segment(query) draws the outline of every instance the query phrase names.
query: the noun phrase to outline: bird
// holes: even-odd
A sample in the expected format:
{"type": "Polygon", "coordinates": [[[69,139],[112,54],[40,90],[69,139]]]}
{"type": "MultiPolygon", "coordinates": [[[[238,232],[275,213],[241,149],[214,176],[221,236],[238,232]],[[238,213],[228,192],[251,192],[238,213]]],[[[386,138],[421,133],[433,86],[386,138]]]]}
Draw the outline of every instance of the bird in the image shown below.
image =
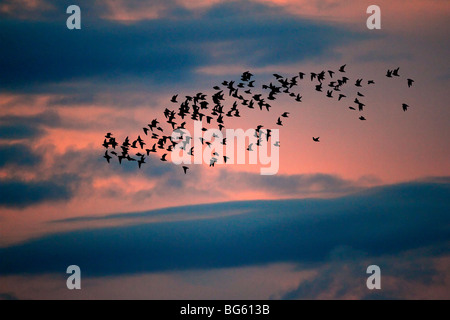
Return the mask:
{"type": "Polygon", "coordinates": [[[218,161],[216,157],[215,159],[214,157],[210,159],[210,168],[211,166],[214,167],[215,163],[218,161]]]}
{"type": "Polygon", "coordinates": [[[108,161],[106,162],[110,163],[110,159],[113,157],[109,156],[108,151],[106,151],[104,156],[103,157],[108,161]]]}
{"type": "Polygon", "coordinates": [[[143,155],[139,161],[138,160],[138,164],[139,170],[141,167],[141,165],[145,163],[144,158],[144,157],[143,155]]]}
{"type": "Polygon", "coordinates": [[[395,69],[394,69],[392,73],[392,75],[399,77],[400,76],[398,72],[399,72],[399,67],[395,69]]]}
{"type": "MultiPolygon", "coordinates": [[[[298,102],[302,102],[302,95],[296,91],[294,87],[298,86],[308,73],[300,71],[295,77],[285,77],[276,73],[272,75],[277,79],[273,82],[262,84],[262,89],[269,92],[261,93],[249,89],[254,87],[251,73],[247,71],[242,74],[240,81],[223,81],[224,90],[219,86],[214,86],[215,93],[208,100],[206,95],[201,92],[185,96],[184,100],[178,99],[179,95],[173,95],[170,101],[174,103],[179,103],[179,108],[172,110],[164,108],[162,125],[156,118],[146,127],[142,128],[146,139],[155,139],[152,149],[143,149],[146,144],[140,136],[135,140],[130,140],[128,135],[120,146],[122,152],[109,151],[110,145],[114,150],[119,144],[110,132],[106,133],[102,146],[107,149],[103,157],[109,162],[112,156],[116,156],[122,165],[122,160],[137,161],[139,168],[145,163],[145,153],[148,158],[151,153],[156,153],[158,148],[165,151],[160,160],[167,161],[167,154],[181,149],[190,156],[194,156],[194,148],[191,144],[192,137],[188,135],[186,118],[201,122],[204,118],[209,127],[215,127],[222,131],[225,127],[226,117],[237,118],[247,116],[239,106],[245,106],[253,112],[265,109],[271,111],[273,106],[265,101],[278,101],[280,95],[286,95],[298,102]],[[173,130],[172,135],[164,135],[165,122],[170,124],[173,130]],[[234,101],[232,107],[229,107],[225,95],[225,90],[234,101]],[[178,133],[182,136],[173,136],[174,132],[178,133]],[[161,131],[157,133],[153,131],[161,131]]],[[[308,81],[304,84],[319,92],[326,92],[326,96],[333,98],[333,91],[344,91],[349,77],[337,77],[337,72],[326,69],[320,72],[310,72],[311,85],[308,81]],[[326,84],[327,75],[333,80],[326,84]],[[328,87],[329,91],[324,89],[324,85],[328,87]]],[[[269,128],[263,129],[263,125],[258,125],[255,134],[256,142],[248,144],[247,151],[254,151],[253,145],[260,146],[264,143],[271,143],[276,147],[280,147],[280,141],[269,141],[273,137],[269,128]]],[[[363,111],[364,104],[357,99],[365,96],[357,90],[354,102],[358,105],[347,107],[351,110],[363,111]]],[[[276,125],[283,126],[282,118],[291,118],[291,113],[283,112],[276,121],[276,125]]],[[[210,166],[214,167],[220,157],[219,152],[214,152],[210,161],[210,166]]],[[[399,76],[399,67],[393,70],[387,69],[386,77],[399,76]]],[[[214,133],[212,137],[217,139],[222,145],[226,145],[226,138],[220,137],[214,133]]],[[[363,78],[356,78],[355,87],[363,87],[363,78]]],[[[212,149],[212,142],[206,141],[200,136],[201,143],[212,149]]],[[[345,92],[336,94],[338,101],[347,97],[345,92]]],[[[414,80],[407,78],[408,87],[413,86],[414,80]]],[[[402,109],[406,112],[410,105],[402,103],[402,109]]],[[[346,64],[339,68],[339,72],[345,72],[346,64]]],[[[205,132],[213,128],[202,127],[201,131],[205,132]]],[[[368,85],[375,84],[375,80],[367,80],[368,85]]],[[[224,163],[229,162],[229,157],[223,156],[224,163]]],[[[319,137],[312,137],[314,142],[320,142],[319,137]]],[[[184,175],[190,167],[183,166],[184,175]]],[[[359,120],[366,120],[365,116],[359,116],[359,120]]]]}

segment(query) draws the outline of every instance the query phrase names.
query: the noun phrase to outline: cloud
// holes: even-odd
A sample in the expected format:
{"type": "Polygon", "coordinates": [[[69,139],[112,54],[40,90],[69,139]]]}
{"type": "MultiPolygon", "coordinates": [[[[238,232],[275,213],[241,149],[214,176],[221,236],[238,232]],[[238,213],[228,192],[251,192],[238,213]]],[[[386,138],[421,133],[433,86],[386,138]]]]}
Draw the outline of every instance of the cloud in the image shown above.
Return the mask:
{"type": "Polygon", "coordinates": [[[8,293],[0,293],[0,300],[18,300],[18,299],[15,295],[8,293]]]}
{"type": "Polygon", "coordinates": [[[12,115],[5,115],[0,117],[0,139],[29,139],[36,138],[44,134],[44,127],[48,126],[52,127],[60,125],[60,116],[54,111],[46,111],[33,115],[24,116],[12,115]]]}
{"type": "MultiPolygon", "coordinates": [[[[348,247],[373,258],[385,255],[396,255],[410,250],[431,247],[428,253],[437,256],[448,253],[449,219],[448,199],[450,188],[448,184],[410,183],[379,188],[361,194],[332,199],[281,200],[277,201],[249,201],[201,206],[196,207],[205,212],[226,210],[231,213],[235,210],[240,210],[242,214],[222,216],[213,219],[185,220],[131,225],[90,230],[82,230],[45,236],[25,243],[0,249],[2,260],[0,272],[4,274],[40,273],[59,272],[72,263],[83,266],[85,276],[100,276],[174,270],[204,269],[243,266],[282,262],[296,263],[305,266],[323,265],[337,248],[348,247]]],[[[171,211],[189,215],[189,209],[178,207],[171,211]]]]}
{"type": "Polygon", "coordinates": [[[361,39],[357,34],[340,27],[289,16],[269,6],[252,4],[244,5],[248,14],[242,14],[241,2],[215,5],[199,16],[189,16],[184,19],[161,19],[125,25],[109,21],[87,20],[79,32],[69,32],[62,21],[16,21],[8,19],[0,22],[5,45],[0,54],[0,66],[3,71],[1,77],[5,77],[3,91],[33,92],[48,91],[71,94],[78,90],[89,97],[90,84],[107,86],[116,85],[118,89],[132,82],[143,84],[163,85],[193,79],[196,69],[209,65],[240,62],[245,65],[257,67],[290,63],[331,53],[336,46],[361,39]]]}
{"type": "Polygon", "coordinates": [[[0,206],[14,208],[23,208],[32,205],[44,202],[53,201],[69,200],[73,195],[73,187],[78,181],[76,176],[70,175],[63,175],[61,176],[55,176],[48,180],[26,181],[15,179],[0,179],[0,187],[1,193],[0,202],[0,206]]]}
{"type": "Polygon", "coordinates": [[[13,18],[22,20],[31,19],[31,20],[40,19],[50,11],[51,11],[55,8],[47,2],[49,1],[39,0],[2,0],[0,3],[0,17],[5,18],[13,18]]]}
{"type": "Polygon", "coordinates": [[[0,168],[11,165],[16,166],[34,166],[42,161],[41,155],[35,153],[28,145],[22,144],[14,144],[10,145],[0,145],[0,154],[2,155],[0,159],[0,168]]]}
{"type": "Polygon", "coordinates": [[[222,170],[218,179],[221,186],[233,188],[234,190],[239,189],[259,191],[264,191],[272,194],[284,196],[308,196],[322,194],[346,194],[358,191],[365,185],[362,183],[344,179],[336,175],[324,174],[303,174],[285,175],[279,174],[269,177],[247,172],[238,173],[222,170]]]}
{"type": "Polygon", "coordinates": [[[375,257],[368,256],[363,252],[359,252],[346,247],[341,247],[332,252],[327,262],[318,268],[315,276],[299,283],[298,287],[287,291],[278,298],[285,299],[397,299],[446,299],[449,291],[445,289],[448,285],[448,270],[442,270],[442,265],[448,264],[449,256],[437,257],[430,254],[434,248],[426,248],[426,250],[413,250],[397,255],[387,255],[375,257]],[[381,272],[381,290],[367,290],[366,281],[369,276],[366,272],[368,266],[374,264],[379,265],[381,272]]]}

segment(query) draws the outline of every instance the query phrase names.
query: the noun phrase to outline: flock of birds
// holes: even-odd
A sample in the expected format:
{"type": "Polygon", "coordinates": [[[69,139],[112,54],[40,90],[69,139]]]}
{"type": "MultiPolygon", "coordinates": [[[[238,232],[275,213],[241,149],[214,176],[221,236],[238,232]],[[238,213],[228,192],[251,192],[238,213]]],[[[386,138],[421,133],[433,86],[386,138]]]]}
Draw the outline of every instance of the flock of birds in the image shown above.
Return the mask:
{"type": "MultiPolygon", "coordinates": [[[[164,122],[170,125],[172,131],[170,135],[166,135],[161,122],[157,119],[153,119],[146,127],[142,128],[144,135],[155,141],[149,148],[140,135],[135,140],[131,140],[127,136],[118,149],[119,144],[111,133],[107,133],[102,145],[107,149],[103,157],[109,162],[113,157],[117,157],[120,164],[124,160],[137,162],[139,169],[146,159],[152,153],[162,152],[161,161],[167,161],[168,154],[178,148],[186,151],[189,156],[194,156],[193,138],[187,135],[183,136],[186,128],[186,120],[201,121],[206,120],[207,125],[213,125],[222,131],[225,127],[225,119],[241,117],[241,107],[250,109],[272,111],[272,101],[276,99],[278,95],[287,95],[298,103],[302,102],[302,95],[294,91],[302,82],[310,80],[317,92],[325,93],[328,98],[340,101],[348,97],[340,90],[350,84],[350,79],[346,77],[345,64],[339,68],[337,72],[330,70],[318,72],[312,72],[308,75],[302,72],[293,77],[284,77],[278,74],[272,74],[276,81],[261,85],[263,90],[268,90],[267,94],[255,92],[255,81],[252,74],[248,71],[244,72],[237,83],[233,81],[224,81],[219,85],[213,87],[214,92],[208,102],[207,95],[200,92],[180,99],[177,94],[172,97],[170,102],[179,106],[174,109],[166,108],[163,113],[164,117],[164,122]],[[226,109],[225,101],[225,95],[234,99],[233,105],[226,109]],[[182,142],[172,140],[172,132],[179,132],[182,142]],[[129,155],[131,148],[139,151],[133,155],[129,155]]],[[[353,83],[357,90],[353,103],[347,108],[362,112],[366,106],[363,102],[364,94],[359,91],[362,87],[376,84],[374,80],[358,78],[353,83]]],[[[264,125],[258,125],[255,129],[256,145],[259,146],[263,143],[268,143],[271,138],[271,129],[263,129],[264,125]]],[[[210,167],[218,162],[218,157],[222,156],[225,164],[229,158],[225,155],[220,155],[215,152],[211,154],[210,167]]],[[[283,126],[283,122],[289,117],[289,112],[283,112],[274,123],[278,126],[283,126]]],[[[400,77],[399,68],[387,70],[386,78],[400,77]]],[[[200,137],[202,145],[211,146],[211,142],[200,137]]],[[[413,86],[414,80],[407,78],[407,87],[413,86]]],[[[402,107],[403,111],[407,111],[409,105],[403,102],[402,107]]],[[[248,152],[254,151],[252,142],[247,147],[248,152]]],[[[320,137],[312,137],[313,142],[319,142],[320,137]]],[[[185,175],[190,167],[182,166],[185,175]]],[[[276,140],[273,146],[280,147],[280,142],[276,140]]],[[[226,136],[220,143],[226,146],[226,136]]],[[[358,120],[365,121],[365,117],[361,115],[358,120]]],[[[216,135],[212,135],[214,139],[220,138],[216,135]]],[[[203,126],[202,131],[209,130],[203,126]]]]}

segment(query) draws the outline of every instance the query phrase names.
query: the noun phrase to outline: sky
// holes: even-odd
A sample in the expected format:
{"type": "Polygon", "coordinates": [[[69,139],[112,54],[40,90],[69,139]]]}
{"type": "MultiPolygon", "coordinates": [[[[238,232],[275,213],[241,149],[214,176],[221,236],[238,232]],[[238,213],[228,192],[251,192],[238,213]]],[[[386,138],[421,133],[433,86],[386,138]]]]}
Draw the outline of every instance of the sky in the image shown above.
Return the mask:
{"type": "Polygon", "coordinates": [[[450,192],[448,87],[450,82],[448,26],[450,3],[444,0],[376,1],[298,0],[98,1],[0,0],[0,299],[450,299],[450,192]],[[186,175],[179,165],[160,161],[160,154],[150,156],[140,170],[135,163],[105,162],[102,142],[109,131],[121,142],[127,137],[145,137],[141,128],[172,106],[172,95],[214,94],[213,87],[225,80],[238,82],[242,73],[248,70],[254,75],[255,87],[275,81],[274,73],[289,77],[324,70],[337,70],[345,64],[351,88],[346,99],[338,102],[315,92],[309,81],[301,85],[303,103],[281,98],[273,101],[270,113],[242,109],[242,117],[229,120],[232,127],[248,129],[260,124],[276,129],[276,118],[283,112],[291,113],[280,130],[279,171],[274,175],[260,175],[260,165],[191,165],[186,175]],[[357,120],[362,113],[348,109],[357,79],[374,80],[375,85],[363,87],[366,121],[357,120]],[[82,290],[68,290],[66,268],[75,263],[82,271],[82,290]],[[366,268],[373,264],[381,266],[382,290],[368,290],[366,268]],[[68,30],[66,8],[73,3],[81,8],[81,30],[68,30]],[[374,4],[381,8],[381,30],[368,30],[366,7],[374,4]],[[389,79],[385,70],[399,67],[401,77],[389,79]],[[415,79],[412,87],[408,88],[406,78],[415,79]],[[404,113],[402,102],[411,107],[404,113]],[[311,139],[320,136],[319,144],[311,139]]]}

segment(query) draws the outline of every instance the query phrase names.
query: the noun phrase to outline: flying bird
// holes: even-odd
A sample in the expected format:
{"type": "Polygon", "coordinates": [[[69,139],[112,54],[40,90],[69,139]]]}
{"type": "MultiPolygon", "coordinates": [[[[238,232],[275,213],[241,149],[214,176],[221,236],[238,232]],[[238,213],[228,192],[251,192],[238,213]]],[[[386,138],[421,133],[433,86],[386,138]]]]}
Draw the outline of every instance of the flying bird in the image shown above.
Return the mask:
{"type": "MultiPolygon", "coordinates": [[[[144,149],[146,143],[139,135],[136,140],[132,140],[127,136],[120,146],[121,152],[109,151],[110,145],[114,150],[119,144],[110,131],[106,135],[102,145],[106,150],[104,157],[108,163],[114,154],[121,165],[123,160],[137,161],[139,168],[145,163],[145,157],[157,152],[157,148],[165,151],[160,160],[167,161],[167,153],[182,149],[190,156],[194,156],[194,148],[191,144],[192,137],[186,133],[187,119],[198,121],[205,119],[208,126],[217,128],[221,131],[226,127],[225,123],[228,118],[243,118],[247,116],[240,107],[245,106],[253,112],[261,110],[271,111],[272,105],[265,101],[277,101],[280,95],[285,95],[298,102],[302,102],[302,96],[295,89],[308,73],[300,72],[294,77],[273,74],[277,81],[262,84],[262,89],[269,92],[261,93],[255,88],[253,92],[248,88],[254,88],[251,72],[247,71],[242,74],[240,81],[223,81],[224,90],[219,86],[214,86],[215,93],[208,100],[207,95],[200,92],[185,96],[185,99],[178,101],[178,94],[172,96],[170,101],[180,106],[173,110],[166,108],[163,112],[164,120],[161,124],[156,118],[146,127],[142,128],[146,138],[155,140],[152,148],[144,149]],[[182,136],[164,135],[164,131],[168,123],[174,132],[178,132],[182,136]],[[224,89],[233,100],[233,106],[229,106],[225,97],[224,89]],[[141,155],[139,148],[146,151],[141,155]],[[153,131],[161,131],[157,133],[153,131]]],[[[311,89],[320,92],[326,91],[326,96],[333,99],[333,91],[345,91],[347,82],[351,79],[344,76],[339,78],[334,70],[310,72],[311,81],[318,80],[312,83],[306,82],[305,87],[309,85],[311,89]],[[323,90],[323,84],[328,86],[330,90],[323,90]],[[325,84],[327,76],[333,80],[325,84]]],[[[253,145],[260,146],[264,143],[272,143],[276,147],[280,147],[280,141],[270,142],[272,135],[270,129],[262,129],[264,125],[258,125],[255,133],[256,143],[250,143],[246,150],[253,151],[253,145]]],[[[365,96],[357,90],[355,101],[358,106],[349,106],[348,109],[363,111],[364,104],[357,99],[365,96]]],[[[283,112],[277,119],[276,125],[283,126],[282,118],[291,118],[290,112],[283,112]]],[[[386,77],[399,77],[399,68],[387,70],[386,77]]],[[[213,168],[220,153],[214,152],[209,165],[213,168]]],[[[221,144],[226,146],[226,138],[220,137],[214,133],[212,137],[218,139],[221,144]]],[[[355,87],[363,87],[363,78],[356,78],[355,87]]],[[[347,97],[345,93],[336,93],[337,101],[347,97]]],[[[201,143],[212,148],[212,142],[206,141],[200,136],[201,143]]],[[[407,78],[408,87],[413,86],[414,80],[407,78]]],[[[340,67],[338,72],[345,72],[346,64],[340,67]]],[[[405,111],[410,107],[404,103],[401,108],[405,111]]],[[[202,127],[201,131],[204,132],[214,128],[202,127]]],[[[375,80],[367,80],[368,85],[375,84],[375,80]]],[[[320,142],[319,137],[312,137],[314,142],[320,142]]],[[[184,175],[190,167],[183,166],[184,175]]],[[[229,157],[223,156],[224,164],[228,161],[229,157]]],[[[366,120],[365,116],[360,116],[358,120],[366,120]]]]}
{"type": "Polygon", "coordinates": [[[392,73],[392,75],[399,77],[400,76],[398,72],[399,72],[399,67],[395,69],[394,69],[392,73]]]}
{"type": "Polygon", "coordinates": [[[103,157],[108,161],[106,162],[110,163],[110,159],[113,157],[109,156],[108,151],[106,151],[104,156],[103,157]]]}

